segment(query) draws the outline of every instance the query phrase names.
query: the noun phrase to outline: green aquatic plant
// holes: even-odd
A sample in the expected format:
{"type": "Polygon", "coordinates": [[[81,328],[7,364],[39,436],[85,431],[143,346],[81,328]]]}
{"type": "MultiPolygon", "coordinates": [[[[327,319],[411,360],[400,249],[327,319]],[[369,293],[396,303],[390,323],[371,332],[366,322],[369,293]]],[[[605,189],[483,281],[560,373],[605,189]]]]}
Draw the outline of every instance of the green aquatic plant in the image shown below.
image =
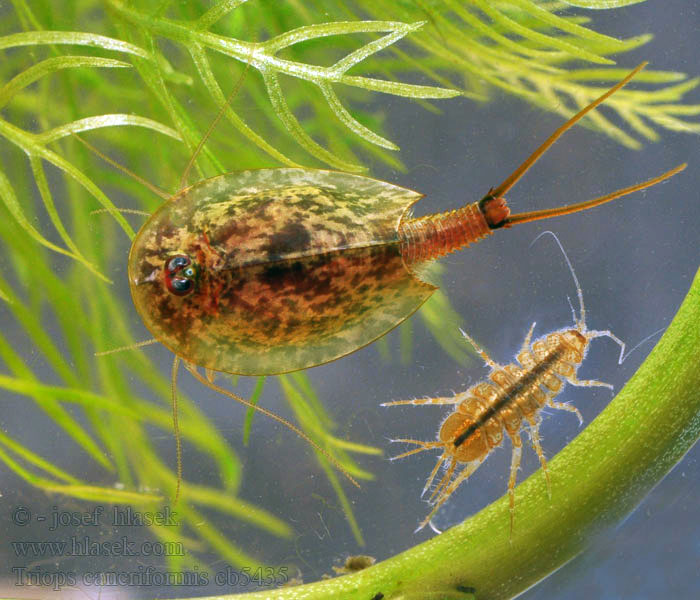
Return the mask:
{"type": "MultiPolygon", "coordinates": [[[[584,18],[561,13],[562,3],[529,1],[385,0],[315,3],[298,0],[225,0],[214,2],[87,0],[61,5],[13,0],[14,11],[0,12],[0,44],[0,234],[6,259],[0,283],[0,298],[24,341],[48,368],[46,376],[4,331],[0,332],[1,387],[16,401],[29,397],[103,471],[101,483],[84,481],[23,445],[18,434],[0,433],[0,461],[22,479],[47,491],[79,499],[154,507],[173,496],[172,448],[160,449],[151,435],[155,429],[170,433],[169,382],[146,355],[128,352],[96,359],[93,352],[132,343],[135,338],[130,302],[110,282],[115,264],[123,264],[134,227],[112,200],[120,195],[136,199],[133,207],[151,212],[159,202],[130,179],[105,166],[71,137],[78,132],[150,181],[174,184],[207,127],[245,70],[241,87],[193,167],[199,178],[235,169],[275,165],[332,166],[357,172],[374,160],[401,169],[395,146],[383,130],[384,115],[373,102],[378,93],[409,97],[436,111],[428,101],[462,95],[481,102],[499,88],[543,108],[569,114],[601,93],[601,86],[622,76],[610,57],[642,45],[649,36],[620,41],[587,29],[584,18]],[[572,61],[596,65],[573,69],[572,61]],[[89,215],[95,209],[106,210],[109,215],[89,215]],[[406,82],[423,76],[422,85],[406,82]]],[[[181,500],[182,527],[153,529],[154,536],[212,550],[232,565],[253,566],[265,557],[252,557],[242,541],[224,538],[207,515],[219,512],[275,536],[288,539],[293,533],[287,522],[241,499],[242,462],[221,433],[190,398],[181,397],[180,429],[186,443],[216,466],[216,474],[206,486],[186,480],[181,500]]],[[[684,119],[700,112],[700,107],[682,104],[683,96],[699,82],[682,74],[649,70],[637,80],[654,88],[620,91],[608,106],[633,133],[597,114],[587,122],[627,146],[639,146],[639,138],[657,140],[659,128],[699,132],[699,125],[684,119]]],[[[357,455],[377,455],[378,449],[335,436],[336,425],[304,372],[278,378],[279,388],[303,430],[356,477],[369,479],[372,474],[357,463],[357,455]]],[[[442,536],[427,546],[424,568],[416,568],[422,550],[356,577],[359,591],[381,582],[390,594],[408,571],[441,591],[431,552],[443,552],[442,536]]],[[[446,296],[435,293],[420,314],[445,350],[460,362],[465,358],[446,296]]],[[[364,538],[337,476],[321,455],[317,457],[358,544],[364,538]]],[[[478,516],[458,536],[490,531],[499,518],[478,516]]],[[[410,324],[400,329],[402,358],[410,356],[410,324]]],[[[630,1],[569,3],[599,9],[630,1]]],[[[241,428],[248,440],[252,416],[250,412],[241,428]]],[[[252,395],[257,402],[264,393],[260,379],[252,395]]],[[[487,516],[506,509],[499,503],[487,516]]]]}
{"type": "MultiPolygon", "coordinates": [[[[408,38],[421,54],[410,53],[394,48],[396,60],[413,67],[438,83],[459,87],[465,96],[485,101],[495,89],[517,96],[545,110],[569,117],[626,74],[624,69],[614,68],[613,56],[639,48],[651,39],[650,33],[625,40],[603,35],[585,26],[589,19],[579,14],[571,15],[561,11],[568,4],[590,8],[614,8],[632,3],[625,0],[592,2],[535,2],[531,0],[510,0],[495,3],[484,0],[401,0],[402,19],[427,19],[428,25],[408,38]]],[[[648,70],[636,81],[663,85],[661,89],[641,90],[624,90],[605,105],[632,131],[627,131],[600,112],[592,113],[584,124],[600,131],[627,147],[640,148],[640,139],[657,141],[659,128],[699,133],[700,125],[685,118],[700,114],[700,105],[681,105],[684,96],[699,84],[698,78],[688,79],[684,73],[648,70]]],[[[365,10],[377,18],[397,17],[396,2],[357,3],[365,10]]],[[[388,70],[393,62],[386,62],[383,68],[388,70]]],[[[348,7],[346,14],[356,14],[348,7]]]]}

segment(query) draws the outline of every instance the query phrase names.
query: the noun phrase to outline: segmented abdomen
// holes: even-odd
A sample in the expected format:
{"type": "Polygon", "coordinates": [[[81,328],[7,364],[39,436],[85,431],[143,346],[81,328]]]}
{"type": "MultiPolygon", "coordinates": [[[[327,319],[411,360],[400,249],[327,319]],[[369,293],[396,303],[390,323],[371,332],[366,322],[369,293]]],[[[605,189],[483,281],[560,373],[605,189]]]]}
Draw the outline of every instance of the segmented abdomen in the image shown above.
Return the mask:
{"type": "Polygon", "coordinates": [[[514,435],[521,428],[523,420],[533,423],[549,398],[553,398],[560,392],[566,381],[575,379],[577,369],[582,362],[587,341],[585,337],[575,330],[555,332],[537,340],[518,354],[516,358],[518,364],[512,363],[496,369],[489,375],[489,380],[478,383],[467,392],[467,396],[459,410],[472,418],[467,427],[454,437],[453,442],[456,448],[478,431],[484,434],[490,449],[500,445],[503,439],[502,430],[514,435]]]}
{"type": "Polygon", "coordinates": [[[410,265],[419,262],[436,259],[446,254],[477,241],[490,234],[491,230],[480,209],[478,203],[473,203],[456,210],[414,219],[404,219],[399,226],[399,237],[401,244],[401,252],[405,262],[410,265]]]}

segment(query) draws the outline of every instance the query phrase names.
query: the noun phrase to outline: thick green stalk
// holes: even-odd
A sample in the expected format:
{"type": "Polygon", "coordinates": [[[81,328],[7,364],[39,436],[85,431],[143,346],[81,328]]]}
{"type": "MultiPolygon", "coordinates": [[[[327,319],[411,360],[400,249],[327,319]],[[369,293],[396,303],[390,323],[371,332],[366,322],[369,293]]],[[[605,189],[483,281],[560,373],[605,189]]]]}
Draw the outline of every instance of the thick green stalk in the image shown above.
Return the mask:
{"type": "MultiPolygon", "coordinates": [[[[514,597],[582,552],[595,533],[620,522],[686,453],[700,435],[700,270],[685,300],[669,328],[642,366],[604,411],[550,463],[552,497],[549,501],[542,473],[538,471],[517,488],[515,530],[510,544],[508,500],[505,496],[461,524],[397,556],[355,574],[296,587],[246,595],[250,599],[309,600],[340,598],[346,600],[448,598],[467,598],[471,589],[479,600],[494,600],[514,597]]],[[[228,594],[216,600],[234,598],[228,594]]]]}

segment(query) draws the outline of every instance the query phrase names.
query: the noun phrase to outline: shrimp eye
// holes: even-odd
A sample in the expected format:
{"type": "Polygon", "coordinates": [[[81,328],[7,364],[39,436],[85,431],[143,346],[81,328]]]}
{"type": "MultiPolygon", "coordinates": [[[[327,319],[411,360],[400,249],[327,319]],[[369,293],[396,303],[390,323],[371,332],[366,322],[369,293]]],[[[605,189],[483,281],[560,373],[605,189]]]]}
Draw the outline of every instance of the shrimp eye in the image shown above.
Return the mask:
{"type": "Polygon", "coordinates": [[[165,270],[165,283],[169,292],[178,296],[185,296],[194,290],[198,272],[197,265],[193,263],[189,257],[185,255],[176,255],[171,257],[166,261],[165,270]]]}
{"type": "Polygon", "coordinates": [[[167,270],[172,273],[190,264],[190,258],[184,255],[178,255],[171,258],[167,263],[167,270]]]}
{"type": "Polygon", "coordinates": [[[170,279],[170,291],[176,295],[184,295],[191,291],[193,284],[192,280],[178,277],[170,279]]]}

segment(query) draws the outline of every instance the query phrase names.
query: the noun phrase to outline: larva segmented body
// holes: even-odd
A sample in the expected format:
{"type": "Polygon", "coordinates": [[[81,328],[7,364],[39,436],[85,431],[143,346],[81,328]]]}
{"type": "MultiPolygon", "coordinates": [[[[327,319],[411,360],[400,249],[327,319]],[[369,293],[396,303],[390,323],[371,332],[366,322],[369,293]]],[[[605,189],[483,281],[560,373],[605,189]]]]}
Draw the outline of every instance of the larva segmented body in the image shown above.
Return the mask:
{"type": "Polygon", "coordinates": [[[483,462],[494,448],[499,447],[507,435],[513,445],[508,489],[510,501],[511,533],[513,525],[516,474],[520,464],[522,448],[521,429],[527,428],[534,449],[538,456],[549,487],[547,463],[540,444],[539,428],[542,408],[547,407],[574,412],[582,424],[582,416],[576,407],[554,400],[567,383],[577,386],[600,386],[612,389],[612,385],[594,380],[578,380],[577,371],[586,355],[590,340],[599,337],[609,337],[621,346],[620,363],[623,355],[625,344],[609,331],[588,330],[585,321],[585,311],[581,289],[568,257],[559,243],[576,285],[580,307],[580,318],[574,320],[574,327],[551,332],[532,341],[535,323],[531,327],[516,357],[517,362],[504,365],[498,364],[463,331],[464,336],[474,347],[491,370],[488,378],[472,386],[466,391],[451,397],[420,399],[385,403],[384,406],[407,405],[455,405],[455,409],[441,424],[437,441],[429,442],[411,439],[398,439],[393,441],[417,445],[412,449],[393,458],[398,459],[426,450],[439,448],[443,451],[427,480],[423,493],[430,488],[441,466],[445,466],[446,470],[429,497],[434,507],[417,529],[422,529],[462,482],[466,481],[483,462]],[[456,474],[458,463],[465,463],[463,469],[456,474]]]}

